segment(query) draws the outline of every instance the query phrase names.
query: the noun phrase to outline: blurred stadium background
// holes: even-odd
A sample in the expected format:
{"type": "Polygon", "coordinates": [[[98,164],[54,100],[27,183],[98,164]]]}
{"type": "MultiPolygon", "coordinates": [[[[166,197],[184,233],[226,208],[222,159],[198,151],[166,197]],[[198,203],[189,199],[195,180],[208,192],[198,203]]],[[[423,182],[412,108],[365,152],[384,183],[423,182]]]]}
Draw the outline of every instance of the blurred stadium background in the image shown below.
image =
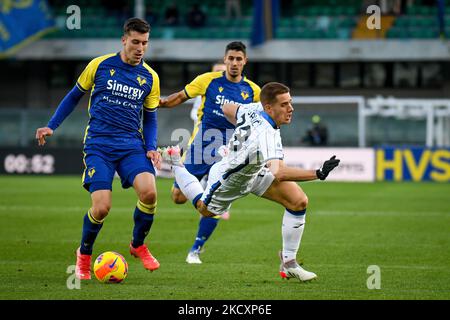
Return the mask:
{"type": "MultiPolygon", "coordinates": [[[[121,50],[120,37],[124,20],[131,16],[144,16],[152,25],[150,48],[146,56],[147,62],[160,74],[162,95],[180,90],[198,74],[208,71],[212,63],[223,56],[224,48],[229,41],[240,40],[248,45],[249,63],[244,71],[246,75],[261,86],[268,81],[280,81],[291,87],[297,109],[293,125],[282,131],[285,146],[308,146],[307,132],[311,127],[312,116],[317,115],[328,130],[327,147],[371,147],[388,146],[400,148],[409,146],[448,149],[450,141],[450,60],[448,35],[450,30],[450,1],[405,0],[371,1],[349,0],[290,0],[274,1],[265,23],[259,23],[264,15],[264,1],[240,0],[238,11],[226,1],[166,0],[107,1],[97,0],[50,0],[37,2],[33,10],[20,5],[30,1],[4,1],[2,16],[4,20],[0,84],[0,148],[29,148],[35,145],[33,128],[44,125],[90,59],[96,56],[121,50]],[[43,37],[24,46],[19,41],[8,48],[7,38],[33,36],[32,29],[25,26],[34,20],[47,19],[47,24],[39,30],[43,37]],[[379,29],[370,30],[366,25],[374,12],[367,9],[375,3],[381,13],[379,29]],[[204,14],[199,23],[193,23],[189,13],[197,5],[204,14]],[[79,29],[68,26],[75,21],[71,4],[80,8],[79,29]],[[15,28],[8,29],[14,19],[24,18],[28,20],[16,21],[15,28]],[[168,19],[176,7],[175,20],[168,19]],[[20,16],[29,9],[30,13],[20,16]]],[[[82,127],[88,119],[86,108],[89,99],[87,94],[78,107],[49,142],[48,147],[80,150],[83,132],[82,127]]],[[[160,125],[159,144],[164,145],[174,143],[171,134],[176,128],[192,129],[192,122],[189,117],[190,101],[185,108],[159,112],[160,125]]],[[[1,171],[37,171],[32,168],[32,155],[28,152],[26,159],[9,157],[8,164],[17,163],[1,171]]],[[[418,164],[422,152],[413,151],[418,164]]],[[[446,168],[445,175],[447,183],[450,174],[446,168]]],[[[2,152],[3,159],[12,152],[2,152]]],[[[392,174],[388,172],[379,179],[392,174]]]]}

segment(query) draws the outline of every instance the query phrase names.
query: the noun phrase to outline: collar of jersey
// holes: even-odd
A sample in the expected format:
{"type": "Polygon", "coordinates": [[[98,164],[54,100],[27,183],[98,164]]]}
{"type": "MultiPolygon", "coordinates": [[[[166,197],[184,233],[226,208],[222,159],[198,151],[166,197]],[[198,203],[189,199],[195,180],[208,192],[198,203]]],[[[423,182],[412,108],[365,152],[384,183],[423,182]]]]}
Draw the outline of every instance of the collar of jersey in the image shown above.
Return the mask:
{"type": "Polygon", "coordinates": [[[264,111],[261,111],[261,116],[269,122],[274,129],[279,129],[279,128],[276,124],[274,120],[264,111]]]}
{"type": "Polygon", "coordinates": [[[117,53],[115,57],[119,60],[122,65],[127,67],[132,68],[139,67],[137,66],[143,65],[144,59],[141,59],[140,63],[137,65],[132,65],[127,63],[122,60],[120,55],[120,51],[118,52],[117,53]]]}
{"type": "Polygon", "coordinates": [[[222,71],[222,77],[227,81],[233,83],[240,84],[245,82],[246,78],[244,74],[241,74],[242,77],[240,81],[238,82],[233,82],[229,80],[228,79],[226,76],[226,71],[222,71]]]}

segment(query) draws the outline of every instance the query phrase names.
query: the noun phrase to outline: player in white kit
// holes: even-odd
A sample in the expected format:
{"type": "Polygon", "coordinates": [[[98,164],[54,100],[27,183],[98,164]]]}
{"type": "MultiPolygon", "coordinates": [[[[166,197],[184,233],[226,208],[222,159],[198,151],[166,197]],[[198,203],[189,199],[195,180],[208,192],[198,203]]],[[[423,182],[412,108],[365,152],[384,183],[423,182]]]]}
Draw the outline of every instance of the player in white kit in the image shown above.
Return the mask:
{"type": "Polygon", "coordinates": [[[301,188],[293,181],[306,181],[318,179],[325,180],[331,170],[338,166],[339,160],[334,156],[325,162],[319,170],[305,170],[284,165],[281,139],[279,126],[291,123],[293,109],[289,88],[280,83],[270,82],[263,87],[261,93],[261,103],[244,105],[228,104],[223,105],[223,112],[229,121],[237,125],[233,135],[224,151],[224,157],[211,168],[206,189],[203,189],[199,181],[184,168],[180,160],[180,151],[178,147],[170,147],[161,150],[163,158],[172,164],[172,168],[175,178],[183,193],[194,205],[201,214],[205,216],[219,215],[229,210],[232,202],[250,193],[279,203],[285,207],[282,229],[283,246],[280,255],[281,260],[280,275],[288,279],[294,277],[302,281],[307,281],[317,278],[316,274],[305,270],[297,264],[296,258],[304,228],[306,208],[308,203],[308,198],[301,188]]]}

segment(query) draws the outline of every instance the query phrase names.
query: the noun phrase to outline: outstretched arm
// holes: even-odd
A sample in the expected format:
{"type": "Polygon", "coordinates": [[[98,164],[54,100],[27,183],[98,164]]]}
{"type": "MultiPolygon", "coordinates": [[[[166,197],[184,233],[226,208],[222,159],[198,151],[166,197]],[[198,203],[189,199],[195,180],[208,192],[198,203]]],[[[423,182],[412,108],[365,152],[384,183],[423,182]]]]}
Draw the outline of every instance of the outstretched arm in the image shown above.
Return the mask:
{"type": "Polygon", "coordinates": [[[318,179],[316,172],[316,170],[306,170],[294,167],[286,166],[282,160],[272,160],[268,162],[269,171],[270,170],[277,180],[282,181],[308,181],[318,179]]]}
{"type": "Polygon", "coordinates": [[[159,106],[161,108],[171,108],[177,106],[182,103],[188,100],[189,98],[184,90],[174,93],[165,98],[160,99],[159,106]]]}
{"type": "Polygon", "coordinates": [[[85,93],[79,89],[76,84],[73,89],[67,94],[61,102],[54,114],[48,123],[46,127],[38,128],[36,132],[36,138],[38,141],[38,145],[41,146],[45,144],[45,137],[53,135],[53,133],[74,109],[83,95],[85,93]]]}
{"type": "Polygon", "coordinates": [[[318,179],[325,180],[328,175],[333,169],[339,165],[340,160],[334,156],[325,161],[321,168],[314,170],[306,170],[298,168],[286,166],[282,160],[274,160],[267,162],[270,170],[277,180],[282,181],[309,181],[318,179]]]}

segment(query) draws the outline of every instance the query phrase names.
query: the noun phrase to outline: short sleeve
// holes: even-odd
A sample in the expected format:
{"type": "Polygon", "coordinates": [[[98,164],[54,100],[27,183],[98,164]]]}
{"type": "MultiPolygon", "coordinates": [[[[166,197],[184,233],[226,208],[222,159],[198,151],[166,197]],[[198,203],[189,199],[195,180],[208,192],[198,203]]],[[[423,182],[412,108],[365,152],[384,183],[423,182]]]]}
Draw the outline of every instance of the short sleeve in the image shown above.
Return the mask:
{"type": "Polygon", "coordinates": [[[76,84],[79,89],[83,92],[85,92],[89,91],[93,87],[97,70],[100,64],[107,59],[112,57],[116,55],[118,53],[110,53],[112,54],[107,54],[96,58],[90,61],[79,77],[76,84]]]}
{"type": "Polygon", "coordinates": [[[196,77],[193,81],[186,85],[184,89],[186,94],[189,98],[192,98],[200,95],[201,96],[205,95],[207,87],[208,87],[211,82],[212,78],[212,73],[206,73],[196,77]]]}
{"type": "Polygon", "coordinates": [[[148,110],[148,111],[152,111],[156,109],[158,107],[160,99],[160,82],[158,74],[156,72],[152,71],[151,73],[153,78],[152,88],[150,93],[149,93],[145,99],[144,104],[144,108],[148,110]]]}
{"type": "Polygon", "coordinates": [[[273,160],[274,159],[278,159],[283,160],[284,156],[282,148],[281,139],[279,131],[275,132],[275,133],[271,130],[265,130],[265,132],[259,135],[259,139],[260,151],[265,161],[273,160]]]}
{"type": "Polygon", "coordinates": [[[99,63],[98,63],[97,59],[94,59],[88,64],[79,77],[77,81],[77,87],[84,92],[89,91],[92,87],[94,83],[96,71],[97,71],[99,63]]]}
{"type": "Polygon", "coordinates": [[[236,119],[240,118],[242,115],[242,114],[253,111],[259,112],[264,110],[261,103],[258,102],[256,103],[245,104],[240,106],[239,107],[236,112],[236,119]]]}

